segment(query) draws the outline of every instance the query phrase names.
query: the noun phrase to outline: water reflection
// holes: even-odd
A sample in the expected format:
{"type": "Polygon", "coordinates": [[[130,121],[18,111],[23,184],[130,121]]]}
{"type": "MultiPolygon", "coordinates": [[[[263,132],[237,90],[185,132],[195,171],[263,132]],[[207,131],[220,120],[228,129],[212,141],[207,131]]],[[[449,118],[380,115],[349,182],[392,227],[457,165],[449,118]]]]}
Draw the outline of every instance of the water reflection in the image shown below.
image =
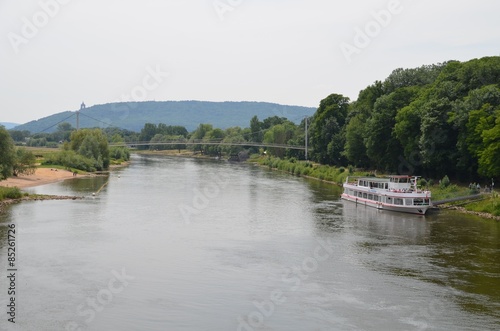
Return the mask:
{"type": "MultiPolygon", "coordinates": [[[[377,210],[339,200],[341,187],[266,170],[253,166],[201,160],[135,156],[132,165],[107,177],[81,178],[36,188],[37,193],[79,195],[86,196],[83,200],[31,202],[11,207],[0,218],[0,257],[5,262],[6,222],[15,222],[21,229],[23,286],[20,299],[23,303],[22,320],[33,329],[63,329],[71,319],[86,327],[85,320],[76,309],[108,285],[110,270],[124,268],[137,279],[113,300],[88,326],[87,330],[238,330],[237,318],[256,311],[255,301],[264,302],[274,290],[281,290],[288,299],[256,329],[279,330],[423,330],[496,330],[500,320],[499,239],[498,223],[447,212],[425,217],[377,210]],[[192,215],[190,225],[184,222],[178,206],[194,206],[192,198],[208,189],[210,193],[202,209],[192,215]],[[109,184],[95,198],[90,195],[109,180],[109,184]],[[225,184],[216,189],[213,185],[221,177],[225,184]],[[321,248],[325,242],[332,243],[331,250],[321,248]]],[[[0,270],[0,276],[5,277],[5,268],[0,270]]]]}
{"type": "Polygon", "coordinates": [[[426,217],[422,216],[382,211],[346,201],[342,203],[344,222],[352,227],[351,231],[360,235],[355,256],[364,265],[378,271],[397,276],[409,277],[437,285],[447,290],[447,294],[466,311],[500,317],[500,251],[498,245],[500,241],[498,223],[452,212],[444,211],[426,217]]]}

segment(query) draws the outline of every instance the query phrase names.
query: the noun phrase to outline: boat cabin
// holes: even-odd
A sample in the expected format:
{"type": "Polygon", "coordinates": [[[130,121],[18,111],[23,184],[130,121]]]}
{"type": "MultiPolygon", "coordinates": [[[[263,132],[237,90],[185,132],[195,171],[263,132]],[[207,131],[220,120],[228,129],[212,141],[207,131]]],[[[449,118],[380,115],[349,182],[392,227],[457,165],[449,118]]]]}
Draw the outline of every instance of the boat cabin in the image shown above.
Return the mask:
{"type": "Polygon", "coordinates": [[[357,180],[357,186],[362,187],[366,187],[372,189],[382,189],[394,191],[407,192],[416,189],[416,178],[405,176],[391,176],[388,178],[361,178],[357,180]]]}

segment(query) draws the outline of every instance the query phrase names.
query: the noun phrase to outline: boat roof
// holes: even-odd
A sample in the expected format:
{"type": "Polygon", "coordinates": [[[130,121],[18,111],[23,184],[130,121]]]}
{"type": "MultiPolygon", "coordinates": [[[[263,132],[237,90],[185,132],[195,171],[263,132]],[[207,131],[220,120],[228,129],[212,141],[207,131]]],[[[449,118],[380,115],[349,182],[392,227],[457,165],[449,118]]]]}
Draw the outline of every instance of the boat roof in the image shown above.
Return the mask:
{"type": "Polygon", "coordinates": [[[390,178],[386,177],[388,178],[376,177],[358,177],[358,180],[375,181],[384,182],[382,181],[386,181],[390,178]]]}
{"type": "Polygon", "coordinates": [[[390,175],[387,177],[394,178],[410,178],[417,177],[417,176],[401,175],[390,175]]]}
{"type": "Polygon", "coordinates": [[[352,178],[357,178],[358,180],[377,181],[386,181],[391,178],[399,178],[397,179],[406,178],[415,178],[420,176],[399,175],[386,175],[388,176],[380,177],[360,176],[349,176],[352,178]]]}

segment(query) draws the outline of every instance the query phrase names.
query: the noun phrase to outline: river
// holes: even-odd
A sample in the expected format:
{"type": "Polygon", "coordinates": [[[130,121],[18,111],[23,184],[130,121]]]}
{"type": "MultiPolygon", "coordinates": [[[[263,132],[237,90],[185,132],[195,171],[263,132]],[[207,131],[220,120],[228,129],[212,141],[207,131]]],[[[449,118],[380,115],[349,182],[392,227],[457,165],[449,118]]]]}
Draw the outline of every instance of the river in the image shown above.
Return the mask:
{"type": "Polygon", "coordinates": [[[375,210],[339,200],[340,188],[328,184],[291,176],[250,165],[197,159],[134,155],[131,165],[103,177],[83,178],[32,188],[30,192],[85,196],[83,200],[27,202],[9,207],[0,217],[0,224],[1,330],[346,330],[500,330],[500,224],[496,222],[445,210],[424,217],[375,210]],[[9,295],[8,238],[9,225],[15,227],[15,295],[9,295]],[[15,297],[15,324],[8,321],[9,299],[15,297]],[[97,195],[92,195],[107,183],[97,195]]]}

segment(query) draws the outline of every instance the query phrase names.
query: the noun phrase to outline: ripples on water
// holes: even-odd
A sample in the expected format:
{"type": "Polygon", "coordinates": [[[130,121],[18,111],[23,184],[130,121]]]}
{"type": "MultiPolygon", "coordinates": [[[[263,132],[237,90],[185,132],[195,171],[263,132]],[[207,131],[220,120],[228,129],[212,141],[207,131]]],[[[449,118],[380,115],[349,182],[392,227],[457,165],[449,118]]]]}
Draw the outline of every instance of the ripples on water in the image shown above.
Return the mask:
{"type": "MultiPolygon", "coordinates": [[[[30,202],[11,207],[1,216],[0,243],[2,261],[6,261],[6,224],[15,223],[19,230],[19,292],[18,330],[63,330],[73,322],[87,330],[496,330],[500,328],[500,247],[498,223],[448,212],[423,217],[375,210],[339,200],[340,189],[327,184],[302,179],[248,165],[187,159],[135,156],[131,166],[105,177],[73,180],[31,189],[40,193],[85,195],[85,200],[30,202]],[[116,272],[134,277],[106,303],[92,309],[88,302],[105,293],[116,272]],[[96,197],[91,196],[109,179],[109,183],[96,197]]],[[[6,284],[2,282],[0,303],[5,307],[6,284]]],[[[10,329],[4,316],[0,322],[0,329],[10,329]]],[[[0,278],[5,279],[6,267],[1,267],[0,278]]]]}

